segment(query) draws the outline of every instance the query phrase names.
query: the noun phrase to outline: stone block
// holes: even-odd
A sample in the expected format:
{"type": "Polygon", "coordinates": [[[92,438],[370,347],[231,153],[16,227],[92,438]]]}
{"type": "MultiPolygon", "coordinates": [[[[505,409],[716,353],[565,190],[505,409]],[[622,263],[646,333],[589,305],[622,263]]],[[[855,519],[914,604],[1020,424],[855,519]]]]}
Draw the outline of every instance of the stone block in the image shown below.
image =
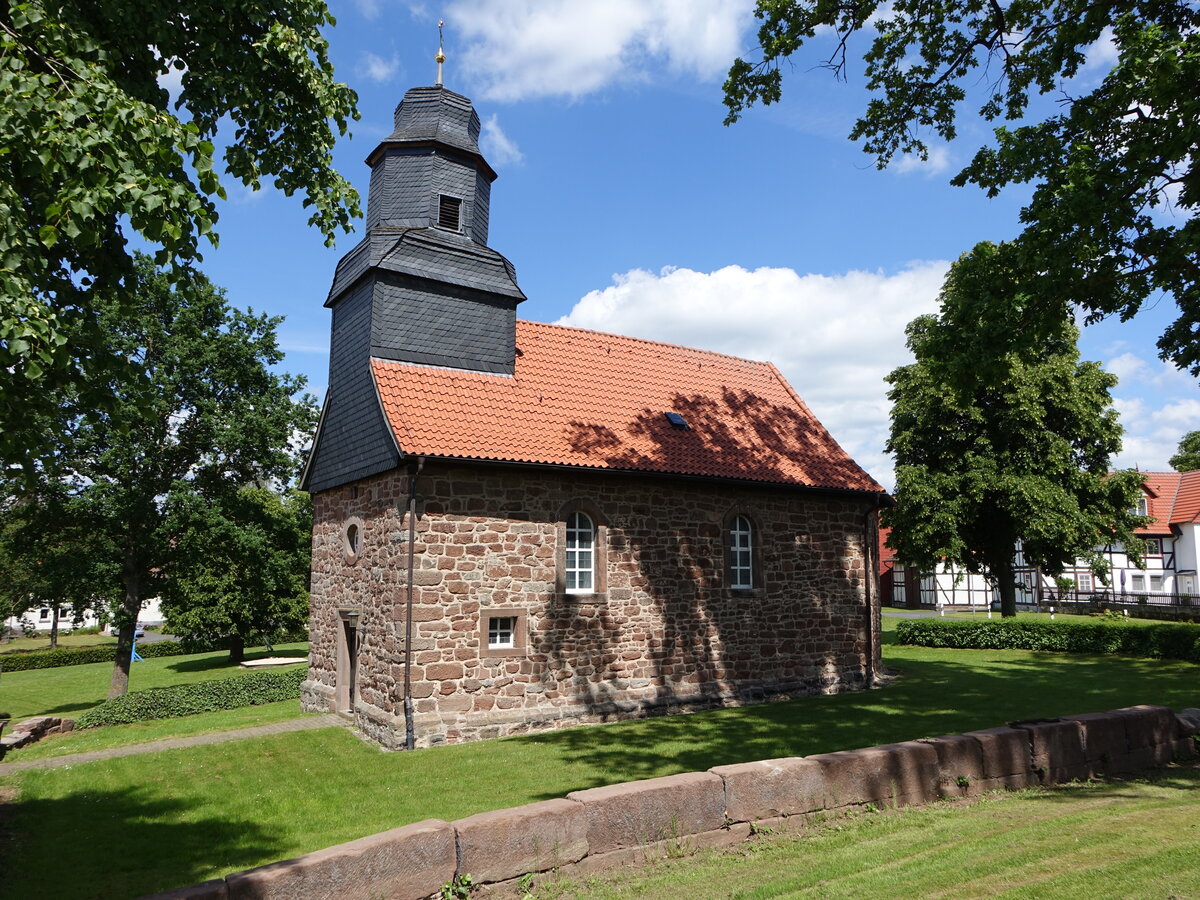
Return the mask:
{"type": "Polygon", "coordinates": [[[1086,778],[1088,774],[1088,764],[1082,741],[1082,730],[1078,722],[1057,718],[1013,722],[1011,726],[1026,733],[1029,739],[1032,768],[1042,784],[1055,784],[1079,778],[1086,778]]]}
{"type": "Polygon", "coordinates": [[[1079,727],[1083,750],[1087,761],[1088,776],[1097,777],[1118,772],[1128,754],[1128,749],[1124,721],[1121,716],[1111,713],[1090,713],[1063,717],[1065,721],[1074,721],[1079,727]]]}
{"type": "Polygon", "coordinates": [[[681,774],[572,792],[567,798],[584,804],[587,821],[589,852],[600,853],[624,847],[632,847],[721,828],[724,823],[725,805],[724,782],[719,776],[706,772],[681,774]]]}
{"type": "Polygon", "coordinates": [[[1182,734],[1186,736],[1191,736],[1200,733],[1200,708],[1186,708],[1177,715],[1177,723],[1182,734]]]}
{"type": "Polygon", "coordinates": [[[448,822],[430,819],[302,856],[226,876],[229,900],[290,900],[295,897],[310,900],[337,900],[341,898],[382,896],[399,900],[417,900],[436,893],[455,875],[457,860],[454,828],[448,822]]]}
{"type": "Polygon", "coordinates": [[[806,757],[822,765],[826,791],[825,808],[870,803],[904,805],[924,803],[937,798],[939,774],[936,752],[932,746],[915,741],[806,757]]]}
{"type": "Polygon", "coordinates": [[[823,770],[817,761],[801,758],[780,758],[749,763],[715,767],[708,771],[721,777],[725,783],[726,815],[735,822],[753,822],[780,816],[802,814],[823,809],[826,794],[823,770]]]}
{"type": "Polygon", "coordinates": [[[476,882],[495,882],[518,877],[528,872],[540,872],[579,860],[588,853],[587,822],[583,804],[565,799],[555,799],[514,808],[482,813],[453,822],[458,838],[459,871],[469,873],[476,882]]]}
{"type": "Polygon", "coordinates": [[[1200,754],[1197,749],[1196,742],[1191,736],[1176,740],[1171,746],[1174,761],[1182,761],[1195,760],[1200,754]]]}
{"type": "Polygon", "coordinates": [[[972,736],[958,734],[920,740],[933,748],[937,759],[938,773],[938,792],[941,797],[974,797],[982,793],[986,778],[984,769],[981,743],[972,736]]]}
{"type": "Polygon", "coordinates": [[[1032,771],[1032,762],[1028,735],[1024,731],[1007,727],[999,727],[968,732],[967,735],[980,743],[984,774],[983,790],[1008,789],[1017,789],[1038,783],[1032,771]]]}
{"type": "Polygon", "coordinates": [[[1178,725],[1174,713],[1168,707],[1141,705],[1110,711],[1122,718],[1125,724],[1127,743],[1131,752],[1143,748],[1150,748],[1158,745],[1172,742],[1181,736],[1178,732],[1178,725]]]}

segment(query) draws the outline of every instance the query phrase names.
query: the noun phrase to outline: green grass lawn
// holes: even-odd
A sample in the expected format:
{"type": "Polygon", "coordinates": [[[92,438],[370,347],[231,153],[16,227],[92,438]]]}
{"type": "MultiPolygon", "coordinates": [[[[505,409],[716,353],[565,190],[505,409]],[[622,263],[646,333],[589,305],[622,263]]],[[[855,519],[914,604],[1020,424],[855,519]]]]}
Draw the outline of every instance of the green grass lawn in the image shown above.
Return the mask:
{"type": "Polygon", "coordinates": [[[268,724],[293,719],[306,715],[300,711],[299,700],[287,700],[278,702],[176,718],[161,719],[138,723],[82,730],[48,737],[8,755],[4,762],[13,762],[55,757],[138,744],[168,738],[184,737],[268,724]]]}
{"type": "Polygon", "coordinates": [[[765,900],[769,898],[1024,897],[1054,898],[1127,897],[1195,898],[1200,870],[1200,806],[1194,798],[1200,786],[1200,766],[1174,767],[1155,780],[1069,786],[1053,791],[1034,790],[992,795],[969,807],[941,803],[919,809],[838,816],[764,837],[728,851],[700,853],[589,878],[534,879],[537,900],[660,898],[699,900],[765,900]]]}
{"type": "Polygon", "coordinates": [[[1140,703],[1160,703],[1177,708],[1200,705],[1197,666],[1181,662],[1010,651],[956,651],[886,645],[886,660],[904,675],[886,689],[550,733],[403,753],[382,753],[340,727],[4,776],[20,793],[8,826],[10,846],[0,853],[22,863],[4,877],[14,896],[122,897],[171,888],[288,857],[428,817],[449,818],[561,796],[571,790],[777,756],[802,755],[994,726],[1014,719],[1101,710],[1140,703]],[[72,835],[71,866],[61,867],[63,834],[72,835]],[[55,881],[40,875],[55,870],[55,881]]]}
{"type": "MultiPolygon", "coordinates": [[[[27,671],[0,673],[0,712],[9,713],[15,723],[35,715],[55,715],[73,718],[100,703],[106,698],[113,667],[110,661],[27,671]]],[[[186,656],[152,658],[131,664],[130,691],[222,678],[245,673],[250,670],[229,664],[227,651],[186,656]]],[[[305,657],[308,643],[278,644],[270,655],[264,650],[246,652],[249,659],[272,655],[305,657]]]]}
{"type": "MultiPolygon", "coordinates": [[[[45,634],[41,634],[31,637],[24,637],[16,638],[0,643],[0,662],[4,654],[20,651],[36,651],[52,649],[50,645],[49,636],[45,634]]],[[[103,634],[72,634],[59,634],[58,644],[60,648],[95,646],[102,645],[115,645],[118,639],[114,636],[103,634]]]]}

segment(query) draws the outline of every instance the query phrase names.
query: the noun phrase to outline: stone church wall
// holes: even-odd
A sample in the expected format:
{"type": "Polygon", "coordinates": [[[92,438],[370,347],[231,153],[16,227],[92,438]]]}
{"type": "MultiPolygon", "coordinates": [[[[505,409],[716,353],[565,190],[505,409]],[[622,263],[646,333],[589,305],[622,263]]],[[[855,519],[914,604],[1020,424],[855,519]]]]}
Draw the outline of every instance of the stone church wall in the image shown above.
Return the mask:
{"type": "MultiPolygon", "coordinates": [[[[579,471],[456,464],[429,462],[419,479],[414,574],[412,686],[417,746],[498,736],[584,723],[860,688],[866,683],[870,654],[878,665],[878,618],[866,609],[864,526],[870,501],[856,495],[579,471]],[[579,508],[598,522],[597,593],[566,594],[561,582],[566,517],[579,508]],[[724,533],[731,516],[740,514],[752,519],[756,543],[754,588],[737,591],[724,588],[724,533]],[[517,649],[487,649],[487,619],[493,615],[518,619],[517,649]]],[[[314,495],[314,519],[310,678],[302,688],[306,709],[330,709],[351,703],[344,683],[338,700],[339,640],[343,680],[349,671],[348,639],[356,641],[358,665],[353,711],[357,725],[387,747],[404,746],[402,698],[408,551],[407,471],[399,469],[314,495]],[[358,552],[349,547],[348,526],[358,529],[358,552]]]]}

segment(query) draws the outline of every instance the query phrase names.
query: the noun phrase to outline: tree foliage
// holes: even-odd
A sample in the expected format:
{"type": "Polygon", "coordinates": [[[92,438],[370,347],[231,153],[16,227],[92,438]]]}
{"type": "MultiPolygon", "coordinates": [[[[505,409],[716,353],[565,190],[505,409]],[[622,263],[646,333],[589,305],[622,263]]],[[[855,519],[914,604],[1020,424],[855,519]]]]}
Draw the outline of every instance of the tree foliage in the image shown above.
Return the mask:
{"type": "Polygon", "coordinates": [[[201,237],[216,241],[217,199],[224,197],[214,140],[224,140],[224,172],[255,190],[266,180],[288,195],[299,192],[313,212],[309,221],[329,239],[359,213],[356,192],[332,169],[332,144],[357,114],[355,93],[335,80],[320,28],[334,23],[323,0],[228,0],[220,3],[150,0],[0,0],[0,271],[0,460],[12,464],[51,452],[34,422],[68,389],[83,409],[104,408],[109,398],[104,386],[114,378],[128,378],[129,362],[108,343],[95,302],[98,297],[114,298],[131,285],[135,265],[126,238],[136,235],[158,249],[157,259],[177,280],[189,277],[181,270],[200,257],[201,237]],[[181,81],[175,102],[161,83],[172,77],[181,81]]]}
{"type": "Polygon", "coordinates": [[[111,695],[126,691],[134,625],[143,600],[159,593],[185,526],[170,511],[188,502],[220,503],[246,486],[292,479],[297,465],[293,438],[308,435],[315,423],[315,401],[309,395],[295,398],[304,381],[272,370],[283,359],[274,335],[279,319],[230,308],[221,291],[195,272],[174,284],[144,256],[138,256],[131,285],[132,300],[95,297],[98,320],[114,350],[133,361],[143,376],[112,379],[103,385],[111,399],[105,411],[80,416],[71,402],[60,402],[54,467],[41,471],[42,484],[63,484],[82,523],[106,538],[112,550],[107,562],[121,599],[113,612],[120,629],[111,695]]]}
{"type": "Polygon", "coordinates": [[[308,618],[308,584],[311,556],[311,502],[307,493],[292,490],[283,496],[264,487],[248,487],[214,498],[182,492],[174,493],[168,513],[169,528],[175,536],[171,562],[164,580],[161,601],[169,631],[187,640],[206,643],[218,638],[229,640],[232,661],[240,661],[245,645],[256,637],[265,641],[303,626],[308,618]]]}
{"type": "Polygon", "coordinates": [[[1180,472],[1191,471],[1200,469],[1200,431],[1193,431],[1186,434],[1180,441],[1176,454],[1170,458],[1169,463],[1173,469],[1180,472]]]}
{"type": "Polygon", "coordinates": [[[1132,512],[1143,477],[1132,471],[1109,473],[1109,460],[1120,448],[1121,429],[1109,393],[1117,380],[1095,363],[1079,361],[1076,327],[1064,317],[1054,337],[1032,348],[1019,332],[1029,298],[1020,292],[997,247],[983,243],[952,265],[940,298],[940,315],[920,317],[908,325],[908,344],[916,361],[889,374],[892,421],[888,449],[896,458],[896,506],[884,513],[884,523],[893,529],[889,541],[901,559],[928,572],[943,561],[993,578],[1001,593],[1003,615],[1015,614],[1014,547],[1021,540],[1026,564],[1056,576],[1077,558],[1086,560],[1099,576],[1108,571],[1100,546],[1122,542],[1136,560],[1141,543],[1132,530],[1145,520],[1132,512]]]}
{"type": "Polygon", "coordinates": [[[1188,0],[1034,0],[1026,3],[968,0],[928,3],[917,0],[758,0],[760,59],[734,61],[724,88],[730,124],[755,102],[774,103],[782,97],[781,63],[832,34],[832,51],[819,63],[844,78],[852,43],[862,40],[867,88],[874,94],[851,133],[883,168],[898,154],[927,155],[926,135],[955,139],[959,110],[971,91],[981,91],[978,110],[983,119],[1015,122],[995,129],[995,146],[983,147],[952,182],[977,184],[992,196],[1011,184],[1034,183],[1033,197],[1022,212],[1023,233],[999,251],[1022,274],[1023,293],[1037,301],[1027,309],[1027,320],[1051,336],[1071,303],[1089,312],[1089,322],[1114,313],[1128,319],[1149,296],[1168,291],[1177,300],[1180,316],[1159,339],[1160,354],[1200,375],[1200,226],[1195,215],[1200,199],[1200,7],[1188,0]],[[1082,76],[1092,50],[1110,52],[1115,61],[1096,82],[1082,76]],[[1056,94],[1055,112],[1039,119],[1034,97],[1056,94]]]}

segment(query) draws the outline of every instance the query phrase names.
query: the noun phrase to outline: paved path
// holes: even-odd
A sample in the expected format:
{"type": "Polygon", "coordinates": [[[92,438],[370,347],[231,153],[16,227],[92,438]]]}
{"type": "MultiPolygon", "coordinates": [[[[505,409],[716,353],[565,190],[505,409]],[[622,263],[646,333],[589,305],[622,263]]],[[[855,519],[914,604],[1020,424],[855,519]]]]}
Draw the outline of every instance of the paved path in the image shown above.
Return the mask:
{"type": "MultiPolygon", "coordinates": [[[[322,714],[253,727],[175,738],[164,739],[138,744],[62,756],[7,763],[0,763],[0,775],[26,770],[50,768],[86,763],[94,761],[218,743],[261,736],[339,726],[349,727],[350,721],[335,714],[322,714]]],[[[21,751],[11,751],[16,755],[21,751]]]]}

